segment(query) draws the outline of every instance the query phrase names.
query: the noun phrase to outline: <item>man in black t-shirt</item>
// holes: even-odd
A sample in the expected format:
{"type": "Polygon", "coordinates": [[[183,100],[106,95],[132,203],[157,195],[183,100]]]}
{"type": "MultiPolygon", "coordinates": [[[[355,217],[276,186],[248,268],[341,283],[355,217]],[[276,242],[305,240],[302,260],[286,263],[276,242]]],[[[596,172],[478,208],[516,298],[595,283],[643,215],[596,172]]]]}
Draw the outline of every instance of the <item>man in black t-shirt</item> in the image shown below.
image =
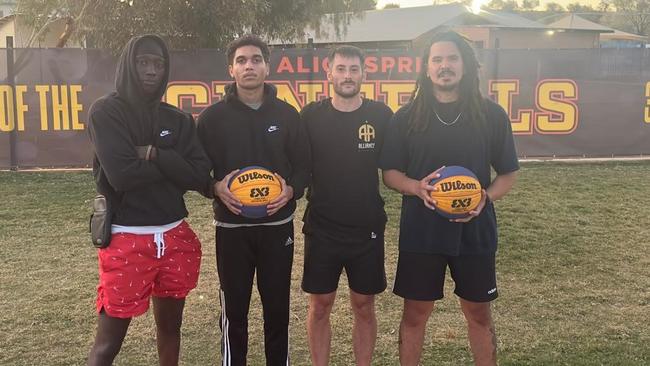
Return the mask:
{"type": "Polygon", "coordinates": [[[345,268],[348,279],[352,309],[354,314],[353,347],[357,365],[371,365],[377,330],[374,306],[374,295],[383,292],[386,287],[384,264],[384,230],[386,218],[378,185],[378,160],[386,126],[393,113],[386,105],[360,97],[360,89],[364,76],[364,55],[360,49],[350,46],[342,46],[333,50],[329,57],[328,79],[333,86],[334,92],[332,98],[312,103],[304,108],[302,114],[312,150],[312,179],[307,196],[308,204],[304,217],[305,255],[302,289],[310,295],[307,325],[311,357],[313,365],[327,365],[329,361],[331,330],[329,320],[341,272],[345,268]]]}
{"type": "Polygon", "coordinates": [[[436,34],[422,60],[426,62],[419,75],[412,100],[396,113],[388,129],[380,161],[385,185],[403,194],[400,228],[399,258],[394,289],[394,293],[404,298],[404,309],[400,327],[399,340],[400,362],[402,366],[417,365],[421,354],[426,323],[434,307],[434,301],[442,298],[446,267],[449,266],[455,285],[455,291],[468,324],[468,334],[475,363],[479,365],[496,365],[496,336],[491,314],[491,301],[497,297],[495,266],[495,254],[497,246],[496,218],[492,202],[507,194],[515,182],[515,173],[519,168],[508,115],[495,103],[482,97],[479,90],[478,63],[474,52],[466,39],[453,31],[436,34]],[[441,166],[460,165],[474,172],[484,189],[479,205],[468,217],[460,219],[445,219],[434,211],[435,201],[429,196],[433,188],[429,182],[437,177],[441,166]],[[496,177],[492,181],[491,168],[496,171],[496,177]]]}

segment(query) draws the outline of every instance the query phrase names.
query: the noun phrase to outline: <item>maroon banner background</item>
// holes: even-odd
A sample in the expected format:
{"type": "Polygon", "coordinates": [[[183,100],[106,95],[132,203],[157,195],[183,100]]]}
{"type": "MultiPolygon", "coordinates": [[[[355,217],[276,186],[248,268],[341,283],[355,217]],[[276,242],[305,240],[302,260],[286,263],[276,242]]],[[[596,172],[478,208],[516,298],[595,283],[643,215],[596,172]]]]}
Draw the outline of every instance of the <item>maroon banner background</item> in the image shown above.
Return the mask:
{"type": "MultiPolygon", "coordinates": [[[[650,66],[647,49],[594,49],[590,50],[482,50],[479,54],[482,64],[482,91],[504,107],[511,117],[518,153],[522,157],[591,157],[634,156],[650,154],[650,66]]],[[[19,49],[15,51],[16,68],[15,87],[7,83],[6,50],[0,50],[0,124],[0,169],[11,168],[12,133],[14,137],[14,160],[17,167],[89,167],[92,155],[86,129],[87,112],[94,100],[112,90],[116,58],[101,50],[59,49],[19,49]]],[[[230,82],[224,54],[216,50],[172,52],[170,84],[164,100],[196,115],[207,106],[221,99],[224,85],[230,82]]],[[[270,82],[278,86],[279,96],[300,109],[304,104],[328,96],[330,87],[325,74],[327,50],[287,49],[272,52],[270,82]]],[[[394,110],[408,101],[420,64],[419,56],[404,51],[370,50],[366,61],[367,79],[362,88],[364,96],[385,102],[394,110]]]]}

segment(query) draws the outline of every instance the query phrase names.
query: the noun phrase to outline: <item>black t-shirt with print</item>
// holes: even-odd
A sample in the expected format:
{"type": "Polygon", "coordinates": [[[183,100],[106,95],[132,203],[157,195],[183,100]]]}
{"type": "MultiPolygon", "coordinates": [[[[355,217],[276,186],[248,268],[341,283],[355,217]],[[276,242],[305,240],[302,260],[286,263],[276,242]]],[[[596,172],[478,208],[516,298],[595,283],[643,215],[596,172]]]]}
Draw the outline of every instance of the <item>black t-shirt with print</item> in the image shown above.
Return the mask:
{"type": "Polygon", "coordinates": [[[312,167],[311,182],[307,193],[308,205],[305,214],[303,232],[307,234],[315,233],[346,241],[363,241],[368,239],[374,234],[382,233],[386,220],[383,201],[379,193],[378,170],[378,161],[387,125],[393,113],[385,104],[363,98],[361,107],[348,113],[334,109],[330,98],[309,104],[303,109],[301,114],[308,134],[312,153],[312,167]]]}
{"type": "MultiPolygon", "coordinates": [[[[498,174],[506,174],[519,169],[510,122],[506,113],[499,105],[486,98],[486,124],[471,123],[467,115],[462,113],[457,103],[437,104],[436,109],[438,116],[434,114],[426,130],[419,133],[408,133],[408,120],[411,109],[411,103],[403,107],[394,115],[389,126],[381,155],[380,166],[383,170],[397,170],[416,180],[422,179],[440,167],[455,165],[462,166],[474,172],[485,190],[492,182],[491,167],[498,174]]],[[[483,209],[480,215],[467,223],[453,223],[425,206],[418,196],[403,196],[400,226],[400,251],[449,255],[477,255],[495,253],[497,246],[497,228],[494,208],[491,203],[483,209]]]]}

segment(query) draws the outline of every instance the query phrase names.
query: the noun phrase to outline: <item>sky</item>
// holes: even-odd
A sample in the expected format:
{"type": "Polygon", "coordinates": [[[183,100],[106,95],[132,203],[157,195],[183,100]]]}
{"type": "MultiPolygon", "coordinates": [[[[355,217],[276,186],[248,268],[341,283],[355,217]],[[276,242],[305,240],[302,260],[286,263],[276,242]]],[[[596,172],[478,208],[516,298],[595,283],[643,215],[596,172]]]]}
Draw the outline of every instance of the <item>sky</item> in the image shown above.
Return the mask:
{"type": "MultiPolygon", "coordinates": [[[[378,5],[377,8],[380,9],[387,3],[398,3],[401,7],[424,6],[433,4],[433,0],[377,0],[378,5]]],[[[540,5],[543,9],[546,3],[551,2],[556,2],[564,6],[569,5],[567,4],[578,2],[582,4],[589,5],[596,7],[600,0],[540,0],[540,5]]],[[[489,3],[489,0],[485,1],[489,3]]]]}

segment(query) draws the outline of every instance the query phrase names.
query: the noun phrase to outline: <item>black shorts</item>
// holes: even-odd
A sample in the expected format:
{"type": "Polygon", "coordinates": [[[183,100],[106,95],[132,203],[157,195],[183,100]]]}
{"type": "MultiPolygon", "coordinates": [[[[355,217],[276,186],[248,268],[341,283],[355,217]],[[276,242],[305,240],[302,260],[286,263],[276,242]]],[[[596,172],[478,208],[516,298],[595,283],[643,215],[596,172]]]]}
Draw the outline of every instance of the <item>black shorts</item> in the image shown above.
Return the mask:
{"type": "Polygon", "coordinates": [[[454,293],[462,299],[474,302],[490,302],[498,297],[496,282],[495,261],[495,255],[457,256],[451,256],[406,252],[400,250],[395,281],[393,292],[400,297],[411,300],[430,301],[438,300],[444,297],[443,289],[445,280],[446,267],[449,266],[452,278],[455,283],[454,293]]]}
{"type": "Polygon", "coordinates": [[[376,238],[370,238],[364,242],[348,242],[340,241],[317,234],[305,234],[305,255],[303,271],[302,287],[303,291],[313,294],[326,294],[336,291],[341,273],[344,267],[347,275],[349,288],[358,294],[371,295],[383,292],[386,288],[386,277],[384,265],[384,234],[377,233],[376,238]]]}

